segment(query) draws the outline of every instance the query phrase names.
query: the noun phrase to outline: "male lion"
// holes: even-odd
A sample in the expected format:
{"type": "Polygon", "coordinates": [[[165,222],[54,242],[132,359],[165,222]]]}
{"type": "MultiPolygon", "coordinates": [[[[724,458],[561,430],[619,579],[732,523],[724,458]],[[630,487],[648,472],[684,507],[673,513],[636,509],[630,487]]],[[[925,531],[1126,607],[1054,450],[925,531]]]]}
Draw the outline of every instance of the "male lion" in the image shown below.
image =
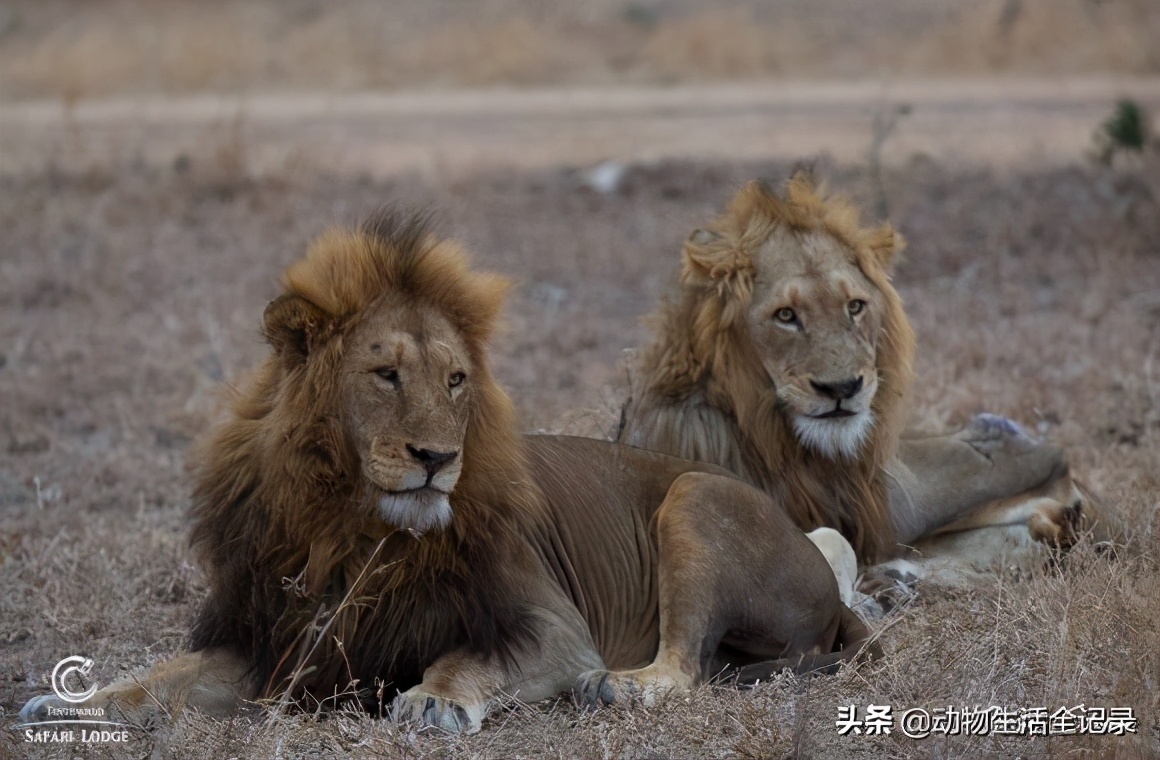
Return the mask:
{"type": "MultiPolygon", "coordinates": [[[[775,500],[720,469],[604,441],[518,434],[510,400],[492,378],[485,349],[507,285],[499,277],[471,271],[457,245],[437,239],[418,218],[384,214],[356,232],[333,232],[320,238],[285,275],[285,292],[267,307],[263,324],[272,353],[232,402],[229,418],[200,446],[193,497],[193,545],[211,588],[192,628],[191,652],[156,666],[142,678],[106,686],[83,707],[111,707],[129,716],[145,717],[160,704],[171,714],[185,705],[213,714],[229,713],[245,700],[290,699],[315,704],[356,694],[377,710],[394,694],[394,715],[454,730],[477,731],[489,705],[504,693],[532,702],[574,687],[583,703],[615,702],[691,685],[726,666],[756,679],[779,667],[826,668],[853,657],[867,640],[867,629],[841,601],[831,567],[775,500]]],[[[66,706],[50,696],[29,701],[21,715],[34,721],[66,706]]]]}
{"type": "Polygon", "coordinates": [[[1069,540],[1080,502],[1059,449],[1030,440],[1012,421],[982,414],[965,430],[951,436],[902,435],[915,346],[914,334],[888,273],[903,240],[889,225],[868,229],[859,225],[857,209],[840,199],[826,199],[801,172],[788,181],[783,197],[759,181],[748,184],[711,228],[697,230],[685,241],[679,291],[657,314],[655,341],[641,353],[618,437],[621,442],[692,460],[720,465],[774,496],[804,531],[827,525],[848,536],[861,562],[879,561],[897,555],[899,547],[936,533],[1016,523],[1028,526],[1033,537],[1051,544],[1069,540]]]}

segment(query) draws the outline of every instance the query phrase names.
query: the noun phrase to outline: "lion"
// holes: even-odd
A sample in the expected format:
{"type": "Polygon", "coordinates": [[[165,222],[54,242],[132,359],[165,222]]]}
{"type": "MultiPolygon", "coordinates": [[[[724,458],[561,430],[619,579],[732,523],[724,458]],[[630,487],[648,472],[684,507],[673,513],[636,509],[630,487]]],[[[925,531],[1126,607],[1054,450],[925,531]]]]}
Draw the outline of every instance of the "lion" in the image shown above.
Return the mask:
{"type": "MultiPolygon", "coordinates": [[[[488,710],[509,694],[529,703],[571,691],[584,706],[650,700],[723,672],[747,683],[781,669],[832,670],[875,647],[863,622],[844,604],[827,560],[776,500],[720,468],[600,440],[519,433],[511,401],[492,376],[486,349],[508,285],[501,277],[471,269],[462,247],[433,233],[423,217],[384,212],[359,229],[333,231],[316,240],[284,276],[284,292],[264,310],[269,357],[232,398],[226,418],[197,449],[193,463],[192,545],[210,589],[192,625],[188,651],[135,678],[104,687],[84,705],[143,721],[189,708],[220,717],[249,702],[316,706],[358,699],[371,711],[456,731],[477,731],[488,710]]],[[[29,722],[70,707],[44,695],[30,700],[21,714],[29,722]]]]}
{"type": "Polygon", "coordinates": [[[898,557],[907,547],[936,535],[986,527],[1020,525],[1038,542],[1059,546],[1074,539],[1083,506],[1060,448],[1033,440],[1012,420],[981,414],[958,434],[926,437],[905,430],[916,337],[889,274],[905,243],[889,224],[863,228],[856,207],[841,198],[829,198],[801,171],[787,181],[782,195],[764,182],[753,181],[739,191],[722,217],[686,239],[676,292],[653,317],[655,340],[638,354],[616,438],[619,442],[723,467],[776,498],[802,530],[833,527],[850,540],[861,563],[870,564],[898,557]]]}

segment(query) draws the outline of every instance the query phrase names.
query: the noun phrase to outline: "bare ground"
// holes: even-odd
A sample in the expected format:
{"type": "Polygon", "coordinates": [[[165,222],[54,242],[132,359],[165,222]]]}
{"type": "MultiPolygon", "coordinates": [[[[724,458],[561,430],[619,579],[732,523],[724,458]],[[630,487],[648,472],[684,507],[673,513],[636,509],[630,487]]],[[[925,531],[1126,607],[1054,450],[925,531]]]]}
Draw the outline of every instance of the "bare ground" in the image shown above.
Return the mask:
{"type": "MultiPolygon", "coordinates": [[[[499,375],[519,404],[527,428],[603,434],[614,421],[621,351],[646,340],[639,318],[654,306],[675,264],[681,238],[718,209],[741,182],[755,176],[782,177],[789,166],[775,163],[665,163],[631,169],[617,193],[593,193],[571,169],[485,173],[471,178],[371,180],[303,173],[256,181],[220,168],[0,176],[0,502],[0,706],[6,716],[0,754],[30,755],[11,723],[26,698],[45,691],[47,671],[66,654],[88,654],[102,683],[177,652],[204,589],[186,549],[184,452],[213,418],[216,388],[263,355],[256,326],[280,272],[327,225],[355,221],[384,202],[433,203],[449,231],[474,249],[479,263],[519,279],[507,331],[494,346],[499,375]]],[[[921,338],[916,421],[934,427],[959,424],[981,409],[1011,415],[1066,446],[1076,470],[1130,525],[1126,549],[1114,562],[1082,546],[1059,568],[970,591],[928,592],[889,620],[882,637],[886,658],[827,679],[782,679],[743,694],[706,687],[653,708],[580,714],[566,702],[498,714],[477,737],[451,738],[399,729],[361,716],[243,716],[226,724],[194,719],[160,735],[137,732],[129,749],[77,749],[78,756],[246,757],[575,757],[1010,757],[1157,757],[1160,581],[1155,531],[1160,443],[1160,173],[1155,161],[1113,170],[1074,166],[1006,171],[952,169],[918,158],[884,177],[884,199],[862,168],[823,166],[833,185],[873,207],[883,199],[912,244],[897,279],[921,338]],[[1141,733],[1127,737],[839,737],[834,727],[838,705],[1133,706],[1141,733]]]]}
{"type": "Polygon", "coordinates": [[[1071,77],[762,82],[637,86],[341,93],[329,90],[251,95],[203,94],[180,97],[124,96],[71,103],[50,99],[0,104],[0,173],[37,173],[46,166],[114,173],[128,167],[209,166],[238,178],[324,171],[384,177],[407,172],[435,178],[508,168],[535,169],[564,165],[593,165],[610,159],[640,163],[690,156],[714,160],[788,160],[824,153],[843,163],[865,162],[878,136],[877,160],[898,165],[921,153],[952,165],[1044,166],[1070,162],[1091,146],[1093,127],[1108,116],[1119,99],[1130,98],[1147,111],[1160,107],[1160,76],[1085,76],[1071,77]]]}

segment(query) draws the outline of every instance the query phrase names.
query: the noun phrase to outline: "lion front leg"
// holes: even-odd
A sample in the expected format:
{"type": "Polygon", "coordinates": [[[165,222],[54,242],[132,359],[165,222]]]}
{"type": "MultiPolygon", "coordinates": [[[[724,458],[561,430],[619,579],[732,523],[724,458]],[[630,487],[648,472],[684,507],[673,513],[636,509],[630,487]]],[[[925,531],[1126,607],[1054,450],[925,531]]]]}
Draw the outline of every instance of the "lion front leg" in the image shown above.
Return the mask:
{"type": "Polygon", "coordinates": [[[656,515],[658,551],[659,647],[653,662],[644,668],[612,672],[597,669],[584,674],[574,687],[574,698],[583,706],[594,707],[605,704],[651,704],[668,693],[687,690],[701,681],[710,669],[829,651],[836,640],[842,609],[836,579],[824,556],[769,496],[733,478],[689,472],[674,481],[656,515]],[[723,639],[736,659],[722,659],[718,650],[723,639]]]}
{"type": "Polygon", "coordinates": [[[247,680],[248,665],[245,660],[228,650],[218,649],[184,654],[155,665],[141,677],[117,682],[99,690],[90,698],[81,703],[69,703],[54,695],[43,695],[29,700],[19,715],[25,723],[43,722],[77,708],[102,708],[107,716],[142,725],[148,724],[163,715],[175,717],[187,707],[212,716],[225,716],[237,709],[244,700],[252,698],[252,686],[247,680]]]}
{"type": "Polygon", "coordinates": [[[401,723],[416,723],[456,733],[474,733],[479,731],[493,699],[499,692],[507,676],[504,668],[490,659],[460,649],[439,659],[424,672],[423,682],[396,696],[390,712],[394,720],[401,723]]]}
{"type": "Polygon", "coordinates": [[[934,532],[932,537],[986,528],[1009,528],[1025,526],[1032,539],[1056,548],[1066,548],[1076,541],[1083,516],[1084,498],[1069,474],[1065,473],[1009,498],[992,501],[934,532]]]}
{"type": "Polygon", "coordinates": [[[582,672],[603,666],[586,624],[576,608],[557,591],[542,588],[536,596],[540,601],[533,614],[537,638],[516,651],[512,663],[462,650],[452,652],[440,658],[426,670],[421,683],[399,694],[392,706],[392,717],[398,722],[432,726],[451,732],[476,733],[490,710],[505,696],[531,703],[553,697],[567,690],[582,672]]]}
{"type": "Polygon", "coordinates": [[[717,585],[713,558],[716,539],[700,529],[705,517],[700,502],[708,501],[703,479],[716,477],[685,474],[674,481],[657,513],[656,522],[658,548],[659,646],[653,662],[642,668],[618,671],[597,668],[584,673],[573,686],[574,699],[579,705],[589,708],[615,704],[625,706],[635,703],[651,705],[670,692],[687,690],[697,684],[702,676],[701,653],[707,641],[714,650],[724,631],[714,629],[714,589],[717,585]]]}
{"type": "Polygon", "coordinates": [[[1081,535],[1086,536],[1100,549],[1114,546],[1114,527],[1104,523],[1091,499],[1068,475],[1011,498],[990,503],[917,543],[908,555],[866,570],[860,590],[882,600],[881,590],[902,585],[901,577],[909,578],[908,586],[913,586],[915,580],[946,586],[969,586],[991,581],[997,573],[1009,571],[1030,572],[1058,559],[1081,535]]]}
{"type": "Polygon", "coordinates": [[[890,470],[890,507],[899,543],[910,545],[922,538],[964,519],[994,503],[1024,494],[1066,476],[1069,468],[1059,447],[1032,438],[1015,422],[997,415],[979,414],[965,428],[955,434],[925,437],[904,437],[899,446],[900,467],[890,470]]]}

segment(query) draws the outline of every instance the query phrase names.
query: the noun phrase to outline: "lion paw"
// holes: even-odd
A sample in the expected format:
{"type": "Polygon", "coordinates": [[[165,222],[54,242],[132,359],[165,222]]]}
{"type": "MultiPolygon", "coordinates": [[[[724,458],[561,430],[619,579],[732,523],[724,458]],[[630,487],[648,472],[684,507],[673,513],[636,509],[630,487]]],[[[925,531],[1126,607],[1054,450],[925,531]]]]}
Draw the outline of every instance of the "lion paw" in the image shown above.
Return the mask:
{"type": "Polygon", "coordinates": [[[1027,523],[1030,534],[1035,540],[1056,548],[1067,548],[1074,544],[1080,532],[1083,521],[1083,501],[1078,491],[1073,487],[1074,498],[1064,501],[1049,498],[1040,500],[1034,505],[1034,510],[1027,523]]]}
{"type": "Polygon", "coordinates": [[[613,689],[607,684],[611,674],[608,670],[598,670],[586,671],[578,677],[572,689],[573,699],[578,706],[588,709],[594,709],[603,705],[615,704],[617,696],[613,689]]]}
{"type": "Polygon", "coordinates": [[[624,706],[638,703],[648,707],[654,706],[658,700],[671,692],[685,690],[692,686],[692,679],[682,673],[655,666],[648,667],[632,671],[612,672],[605,670],[591,670],[579,676],[573,688],[574,701],[582,708],[594,709],[604,705],[618,704],[624,706]]]}
{"type": "Polygon", "coordinates": [[[983,413],[975,416],[967,426],[955,436],[989,458],[1005,451],[1011,453],[1024,453],[1036,447],[1039,443],[1014,420],[998,415],[983,413]]]}
{"type": "Polygon", "coordinates": [[[881,611],[880,616],[911,601],[917,594],[916,587],[921,577],[921,570],[912,563],[901,559],[868,568],[861,578],[858,585],[858,593],[873,601],[862,600],[862,605],[869,612],[881,611]]]}
{"type": "Polygon", "coordinates": [[[872,596],[855,589],[851,595],[851,599],[847,606],[864,621],[871,622],[880,621],[885,617],[888,611],[881,601],[872,596]]]}
{"type": "Polygon", "coordinates": [[[415,687],[406,692],[399,694],[392,703],[391,716],[396,723],[417,723],[423,726],[433,726],[452,733],[475,733],[480,730],[483,714],[482,707],[467,707],[451,699],[430,694],[415,687]]]}

